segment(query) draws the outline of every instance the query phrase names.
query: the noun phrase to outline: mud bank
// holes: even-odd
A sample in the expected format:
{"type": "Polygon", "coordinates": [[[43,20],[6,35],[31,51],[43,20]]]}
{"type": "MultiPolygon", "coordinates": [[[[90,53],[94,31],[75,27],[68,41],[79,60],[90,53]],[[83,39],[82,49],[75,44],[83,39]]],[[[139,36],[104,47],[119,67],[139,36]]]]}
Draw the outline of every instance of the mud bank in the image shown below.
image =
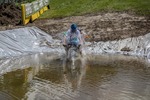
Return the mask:
{"type": "MultiPolygon", "coordinates": [[[[142,36],[150,32],[150,27],[149,29],[150,23],[150,16],[139,16],[131,13],[121,12],[115,12],[113,13],[102,13],[90,15],[91,14],[80,16],[75,16],[57,19],[39,19],[27,25],[28,26],[35,26],[41,29],[52,36],[54,38],[59,38],[59,36],[58,34],[62,32],[67,31],[70,26],[71,23],[77,23],[80,29],[83,29],[88,35],[89,33],[89,38],[85,39],[88,41],[105,41],[112,40],[110,41],[124,39],[131,37],[135,37],[142,36]]],[[[6,26],[0,26],[0,30],[5,30],[23,27],[26,27],[24,26],[17,26],[10,25],[6,26]]]]}
{"type": "Polygon", "coordinates": [[[89,38],[85,39],[88,41],[97,41],[95,42],[102,41],[107,41],[118,40],[127,38],[132,37],[136,37],[144,35],[150,32],[150,27],[149,29],[150,23],[150,17],[146,16],[138,16],[134,14],[122,12],[118,12],[114,13],[101,13],[96,15],[92,15],[76,16],[68,17],[60,19],[45,19],[37,20],[33,23],[28,26],[36,26],[41,29],[48,33],[54,37],[58,38],[56,34],[65,31],[69,28],[71,23],[77,23],[80,29],[83,29],[88,35],[89,33],[89,38]]]}

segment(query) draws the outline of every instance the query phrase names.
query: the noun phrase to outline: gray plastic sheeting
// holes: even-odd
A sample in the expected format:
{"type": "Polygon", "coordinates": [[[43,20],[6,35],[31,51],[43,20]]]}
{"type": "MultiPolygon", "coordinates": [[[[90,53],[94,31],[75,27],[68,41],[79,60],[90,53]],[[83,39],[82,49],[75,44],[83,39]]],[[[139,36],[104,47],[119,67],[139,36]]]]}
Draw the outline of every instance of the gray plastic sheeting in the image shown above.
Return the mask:
{"type": "Polygon", "coordinates": [[[58,40],[53,40],[51,36],[41,30],[36,27],[26,27],[28,28],[13,29],[15,30],[0,31],[0,58],[5,57],[10,57],[22,55],[31,54],[39,52],[62,52],[61,48],[58,48],[56,49],[55,45],[59,43],[60,45],[60,41],[58,40]]]}
{"type": "MultiPolygon", "coordinates": [[[[65,52],[63,47],[61,44],[61,40],[52,39],[52,37],[46,33],[36,27],[26,27],[28,28],[13,29],[15,30],[0,31],[0,58],[5,57],[10,57],[22,55],[32,54],[42,52],[52,52],[50,53],[56,52],[60,54],[64,53],[65,52]]],[[[132,38],[129,38],[121,40],[115,41],[99,42],[89,43],[91,42],[86,42],[84,47],[83,50],[85,54],[100,54],[105,53],[116,54],[117,53],[121,54],[134,55],[141,56],[145,57],[150,58],[150,33],[143,36],[136,37],[132,38]],[[125,49],[123,48],[127,48],[128,51],[124,51],[125,49]]]]}
{"type": "Polygon", "coordinates": [[[93,54],[107,53],[114,54],[123,54],[132,55],[145,57],[150,58],[150,32],[149,34],[145,34],[147,35],[131,38],[129,38],[121,40],[115,41],[99,42],[91,43],[89,42],[88,44],[88,42],[85,44],[89,46],[86,49],[86,53],[93,54]],[[124,49],[127,48],[126,50],[124,49]]]}

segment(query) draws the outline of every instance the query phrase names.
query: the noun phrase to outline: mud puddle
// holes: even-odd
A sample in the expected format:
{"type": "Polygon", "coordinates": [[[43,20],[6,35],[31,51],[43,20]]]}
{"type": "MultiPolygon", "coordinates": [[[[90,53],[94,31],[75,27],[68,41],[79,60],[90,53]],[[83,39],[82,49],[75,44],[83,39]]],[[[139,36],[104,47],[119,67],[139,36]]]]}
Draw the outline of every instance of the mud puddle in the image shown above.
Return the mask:
{"type": "Polygon", "coordinates": [[[21,99],[32,100],[73,100],[100,100],[104,99],[109,100],[149,100],[150,96],[150,64],[145,60],[141,58],[138,58],[119,55],[116,56],[112,55],[105,55],[93,56],[87,55],[84,59],[80,59],[76,61],[74,66],[72,66],[71,62],[66,62],[63,55],[55,55],[46,53],[44,54],[39,54],[22,57],[9,59],[6,59],[0,62],[1,64],[0,74],[1,72],[0,81],[0,99],[5,100],[21,99]]]}

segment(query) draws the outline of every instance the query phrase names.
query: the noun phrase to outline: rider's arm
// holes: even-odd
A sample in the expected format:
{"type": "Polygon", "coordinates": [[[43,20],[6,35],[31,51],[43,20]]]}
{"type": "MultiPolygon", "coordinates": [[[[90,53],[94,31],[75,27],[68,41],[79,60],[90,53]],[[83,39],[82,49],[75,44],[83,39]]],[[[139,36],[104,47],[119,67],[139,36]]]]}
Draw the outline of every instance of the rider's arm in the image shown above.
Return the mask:
{"type": "Polygon", "coordinates": [[[83,45],[81,44],[83,44],[82,37],[80,31],[78,31],[78,32],[79,44],[83,45]]]}
{"type": "Polygon", "coordinates": [[[65,32],[63,40],[63,44],[67,45],[67,40],[70,34],[70,29],[66,32],[65,32]]]}

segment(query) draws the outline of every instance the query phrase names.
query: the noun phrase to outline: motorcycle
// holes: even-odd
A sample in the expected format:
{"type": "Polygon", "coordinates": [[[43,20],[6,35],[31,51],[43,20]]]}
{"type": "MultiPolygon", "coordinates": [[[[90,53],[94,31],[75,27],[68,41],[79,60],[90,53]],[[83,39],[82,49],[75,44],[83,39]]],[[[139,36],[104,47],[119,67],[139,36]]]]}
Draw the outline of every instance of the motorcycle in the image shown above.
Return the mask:
{"type": "Polygon", "coordinates": [[[66,53],[67,61],[72,61],[74,65],[75,60],[79,57],[81,56],[81,50],[80,52],[81,45],[68,44],[66,47],[66,53]]]}

